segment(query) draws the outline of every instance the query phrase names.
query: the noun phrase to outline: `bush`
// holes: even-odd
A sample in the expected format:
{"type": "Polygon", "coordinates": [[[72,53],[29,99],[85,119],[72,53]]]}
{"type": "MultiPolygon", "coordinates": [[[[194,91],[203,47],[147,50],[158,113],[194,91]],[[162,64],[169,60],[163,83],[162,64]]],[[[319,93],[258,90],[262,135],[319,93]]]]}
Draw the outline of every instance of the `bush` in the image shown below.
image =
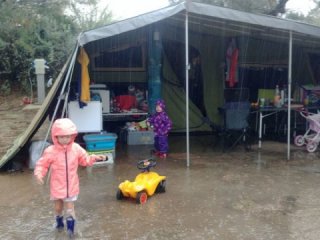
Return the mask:
{"type": "Polygon", "coordinates": [[[0,95],[2,96],[6,96],[10,95],[11,91],[11,86],[9,80],[3,80],[5,81],[0,81],[0,95]]]}

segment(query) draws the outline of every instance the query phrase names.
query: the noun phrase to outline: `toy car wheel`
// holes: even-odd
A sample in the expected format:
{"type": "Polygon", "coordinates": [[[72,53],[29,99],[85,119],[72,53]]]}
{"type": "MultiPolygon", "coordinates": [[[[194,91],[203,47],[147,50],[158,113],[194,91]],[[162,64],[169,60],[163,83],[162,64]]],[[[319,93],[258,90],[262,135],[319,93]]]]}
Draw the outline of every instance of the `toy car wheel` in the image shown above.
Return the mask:
{"type": "Polygon", "coordinates": [[[116,198],[117,200],[121,200],[125,197],[124,196],[121,190],[119,189],[118,189],[116,194],[116,198]]]}
{"type": "Polygon", "coordinates": [[[315,152],[318,146],[319,145],[315,142],[312,141],[308,142],[307,146],[307,150],[310,154],[311,153],[315,152]]]}
{"type": "Polygon", "coordinates": [[[299,147],[303,146],[305,144],[305,140],[303,136],[301,135],[297,135],[299,136],[296,136],[294,140],[294,144],[299,147]]]}
{"type": "Polygon", "coordinates": [[[137,192],[136,201],[138,204],[143,204],[147,202],[147,197],[148,199],[147,193],[144,191],[142,191],[138,193],[137,192]]]}
{"type": "Polygon", "coordinates": [[[166,180],[162,180],[158,185],[156,189],[156,192],[159,193],[164,193],[166,190],[166,180]]]}

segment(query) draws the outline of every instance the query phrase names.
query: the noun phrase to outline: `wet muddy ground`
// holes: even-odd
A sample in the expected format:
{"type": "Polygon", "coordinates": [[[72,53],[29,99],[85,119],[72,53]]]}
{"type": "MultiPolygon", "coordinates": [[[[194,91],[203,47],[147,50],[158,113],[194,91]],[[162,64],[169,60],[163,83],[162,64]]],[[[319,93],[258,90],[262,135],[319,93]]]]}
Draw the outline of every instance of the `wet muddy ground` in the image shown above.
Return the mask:
{"type": "Polygon", "coordinates": [[[29,125],[40,106],[30,105],[27,106],[22,104],[22,96],[18,95],[11,95],[13,96],[1,97],[0,95],[0,126],[1,130],[0,135],[0,159],[7,151],[13,144],[13,143],[20,134],[22,134],[29,125]]]}
{"type": "MultiPolygon", "coordinates": [[[[76,204],[77,220],[76,239],[154,239],[158,240],[181,239],[255,240],[260,239],[308,240],[320,238],[320,192],[319,188],[320,176],[320,153],[309,154],[303,149],[293,149],[290,162],[286,161],[286,144],[272,142],[264,142],[262,151],[258,151],[255,145],[250,152],[246,152],[241,148],[237,148],[227,153],[223,153],[217,148],[212,146],[210,137],[200,136],[191,138],[191,166],[186,168],[184,137],[170,137],[171,152],[166,160],[157,160],[158,164],[154,170],[160,174],[167,176],[167,192],[150,197],[145,205],[138,205],[132,200],[118,201],[115,196],[118,184],[127,179],[132,181],[138,172],[136,162],[149,156],[150,146],[118,146],[115,164],[84,169],[79,169],[81,192],[76,204]]],[[[1,194],[0,199],[0,239],[67,239],[66,232],[58,233],[54,228],[54,216],[52,204],[49,200],[48,186],[38,186],[34,181],[31,170],[25,169],[25,172],[0,173],[1,194]]]]}

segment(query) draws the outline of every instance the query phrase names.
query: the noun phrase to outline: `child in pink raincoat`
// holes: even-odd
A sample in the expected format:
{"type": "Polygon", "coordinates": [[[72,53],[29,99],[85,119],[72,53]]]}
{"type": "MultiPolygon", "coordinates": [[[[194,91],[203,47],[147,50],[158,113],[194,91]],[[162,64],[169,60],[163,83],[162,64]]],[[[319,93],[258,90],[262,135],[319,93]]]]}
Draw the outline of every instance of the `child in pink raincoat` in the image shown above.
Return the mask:
{"type": "Polygon", "coordinates": [[[67,230],[70,235],[74,235],[75,216],[74,203],[77,199],[79,192],[79,180],[77,172],[78,166],[92,166],[96,160],[104,160],[107,158],[102,155],[88,155],[86,151],[78,144],[74,142],[77,135],[77,130],[75,125],[69,118],[65,118],[61,119],[57,119],[52,126],[51,132],[52,140],[54,144],[45,149],[43,155],[38,161],[35,167],[34,174],[39,184],[43,184],[45,175],[46,175],[50,166],[51,171],[50,180],[50,199],[53,200],[57,223],[56,228],[61,231],[64,227],[63,218],[63,209],[66,208],[67,218],[66,217],[67,230]]]}

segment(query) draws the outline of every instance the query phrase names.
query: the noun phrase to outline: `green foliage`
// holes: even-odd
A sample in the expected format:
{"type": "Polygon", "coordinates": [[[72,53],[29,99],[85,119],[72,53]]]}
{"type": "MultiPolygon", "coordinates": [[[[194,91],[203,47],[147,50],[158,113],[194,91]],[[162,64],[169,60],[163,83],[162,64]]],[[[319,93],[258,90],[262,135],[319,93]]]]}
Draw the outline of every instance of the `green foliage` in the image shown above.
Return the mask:
{"type": "Polygon", "coordinates": [[[95,0],[71,0],[70,3],[70,14],[79,27],[79,32],[88,30],[105,25],[111,22],[112,20],[112,14],[110,10],[109,12],[108,6],[105,7],[101,9],[98,5],[99,1],[95,0]]]}
{"type": "MultiPolygon", "coordinates": [[[[56,7],[44,12],[44,5],[45,1],[35,0],[23,0],[18,1],[6,1],[1,3],[0,14],[0,43],[0,57],[2,61],[0,63],[0,81],[5,75],[9,77],[10,85],[16,85],[26,81],[32,62],[35,58],[43,58],[47,60],[49,66],[58,71],[69,54],[69,50],[74,43],[74,37],[75,33],[70,32],[66,35],[63,28],[66,24],[72,24],[71,20],[66,17],[61,17],[60,9],[56,7]]],[[[54,70],[52,74],[58,74],[54,70]]]]}
{"type": "MultiPolygon", "coordinates": [[[[275,15],[284,9],[281,8],[288,0],[193,0],[196,2],[204,3],[212,5],[220,6],[248,12],[258,13],[262,13],[266,14],[275,15]]],[[[173,4],[184,1],[182,0],[169,0],[170,3],[173,4]]]]}
{"type": "Polygon", "coordinates": [[[9,80],[6,80],[2,82],[0,86],[1,95],[4,96],[6,96],[10,94],[11,92],[11,86],[9,80]]]}
{"type": "Polygon", "coordinates": [[[299,21],[304,22],[318,26],[320,26],[320,0],[314,0],[314,1],[316,4],[315,8],[310,11],[307,15],[304,15],[299,13],[293,12],[289,12],[286,14],[286,18],[295,20],[299,21]]]}
{"type": "MultiPolygon", "coordinates": [[[[218,6],[227,7],[247,12],[267,14],[276,16],[282,14],[286,18],[300,21],[305,22],[319,26],[320,26],[320,0],[313,0],[317,6],[306,16],[298,13],[288,11],[287,12],[285,8],[286,4],[289,0],[193,0],[191,1],[209,4],[218,6]]],[[[174,4],[185,1],[183,0],[168,0],[170,4],[174,4]]]]}
{"type": "Polygon", "coordinates": [[[318,26],[320,26],[320,10],[318,7],[317,9],[313,9],[308,16],[307,16],[305,21],[311,24],[318,26]]]}
{"type": "Polygon", "coordinates": [[[4,88],[7,89],[8,81],[11,86],[18,85],[23,90],[30,91],[29,77],[33,72],[31,67],[34,59],[39,58],[44,58],[50,68],[47,74],[55,78],[63,66],[70,53],[73,49],[78,35],[81,31],[105,24],[111,21],[111,13],[106,9],[98,11],[98,0],[92,0],[12,0],[0,1],[0,83],[0,89],[5,82],[4,88]],[[92,11],[87,14],[89,8],[92,11]],[[83,9],[86,9],[84,14],[83,9]]]}

